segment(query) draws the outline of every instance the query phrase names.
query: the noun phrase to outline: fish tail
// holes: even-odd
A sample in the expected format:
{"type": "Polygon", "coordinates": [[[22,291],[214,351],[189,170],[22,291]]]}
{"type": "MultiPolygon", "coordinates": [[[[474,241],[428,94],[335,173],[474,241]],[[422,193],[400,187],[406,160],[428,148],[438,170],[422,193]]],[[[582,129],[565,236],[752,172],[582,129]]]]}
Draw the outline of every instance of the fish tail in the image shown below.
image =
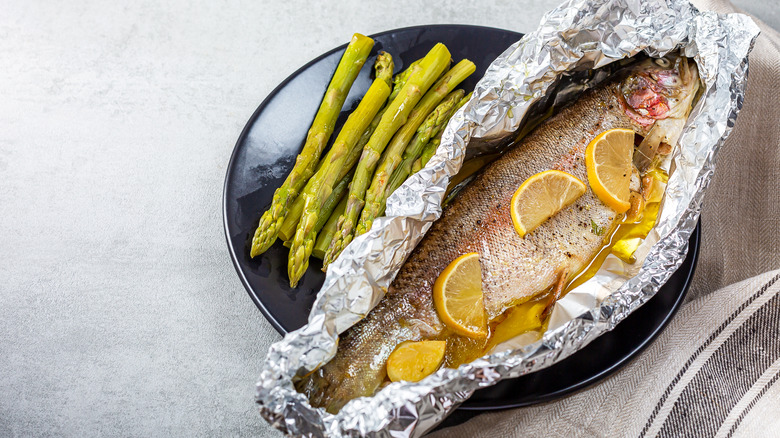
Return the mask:
{"type": "Polygon", "coordinates": [[[312,406],[325,408],[329,413],[336,413],[349,401],[358,397],[373,395],[386,379],[386,360],[400,342],[414,338],[414,334],[408,327],[399,323],[392,307],[388,301],[383,301],[377,306],[377,311],[373,312],[347,332],[341,335],[336,356],[320,368],[297,383],[296,389],[307,396],[312,406]]]}

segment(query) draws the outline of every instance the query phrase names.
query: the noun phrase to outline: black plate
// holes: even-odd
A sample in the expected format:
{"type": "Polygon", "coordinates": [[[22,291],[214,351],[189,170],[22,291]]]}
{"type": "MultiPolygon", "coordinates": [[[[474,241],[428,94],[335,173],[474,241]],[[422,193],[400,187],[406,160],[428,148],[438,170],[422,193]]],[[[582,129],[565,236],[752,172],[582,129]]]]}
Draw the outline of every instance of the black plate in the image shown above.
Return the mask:
{"type": "MultiPolygon", "coordinates": [[[[274,191],[283,181],[292,166],[332,74],[346,46],[345,44],[322,55],[299,69],[278,86],[255,111],[239,137],[228,166],[223,197],[223,219],[230,255],[237,272],[252,299],[272,325],[283,335],[304,325],[324,278],[319,260],[312,258],[309,269],[295,290],[290,288],[286,271],[288,250],[278,241],[259,258],[249,259],[249,244],[259,218],[269,205],[274,191]]],[[[698,245],[698,233],[692,239],[688,259],[657,296],[634,313],[615,330],[602,336],[581,352],[548,369],[479,391],[463,405],[462,409],[497,409],[530,404],[551,399],[583,387],[611,373],[646,346],[662,329],[677,309],[685,294],[694,268],[698,245]]],[[[423,56],[437,41],[446,44],[456,61],[466,57],[476,63],[477,70],[462,86],[471,90],[492,61],[510,45],[521,38],[522,34],[493,28],[459,25],[431,25],[393,30],[374,35],[375,45],[371,56],[353,85],[337,124],[338,129],[370,85],[370,67],[380,49],[393,54],[396,72],[402,70],[411,62],[423,56]]]]}

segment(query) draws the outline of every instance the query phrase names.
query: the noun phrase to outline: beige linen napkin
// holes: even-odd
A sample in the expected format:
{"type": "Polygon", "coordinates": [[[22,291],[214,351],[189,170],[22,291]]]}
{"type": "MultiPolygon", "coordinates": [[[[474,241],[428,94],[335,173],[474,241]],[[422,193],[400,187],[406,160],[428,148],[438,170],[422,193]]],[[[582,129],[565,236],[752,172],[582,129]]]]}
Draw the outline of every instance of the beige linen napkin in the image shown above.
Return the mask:
{"type": "MultiPolygon", "coordinates": [[[[780,35],[756,18],[762,31],[750,56],[749,77],[745,101],[732,134],[719,153],[715,175],[706,195],[701,216],[702,230],[701,252],[695,278],[685,306],[651,347],[618,373],[587,389],[557,401],[525,408],[481,414],[459,425],[436,430],[432,437],[564,437],[597,436],[621,437],[780,436],[780,312],[780,271],[759,274],[780,267],[780,170],[780,35]],[[750,277],[755,277],[729,287],[724,286],[750,277]]],[[[725,0],[703,0],[694,2],[702,9],[723,13],[740,12],[725,0]]],[[[470,415],[456,412],[443,426],[462,421],[470,415]]]]}

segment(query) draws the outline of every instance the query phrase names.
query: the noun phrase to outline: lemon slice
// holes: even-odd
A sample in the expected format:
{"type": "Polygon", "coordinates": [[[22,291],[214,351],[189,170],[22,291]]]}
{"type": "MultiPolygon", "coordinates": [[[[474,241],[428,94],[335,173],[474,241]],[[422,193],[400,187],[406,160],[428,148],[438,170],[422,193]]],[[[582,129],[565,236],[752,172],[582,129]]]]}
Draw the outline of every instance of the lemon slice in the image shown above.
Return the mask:
{"type": "Polygon", "coordinates": [[[511,215],[516,231],[523,237],[562,209],[568,206],[585,193],[586,187],[584,183],[572,175],[558,170],[549,170],[535,174],[522,183],[513,196],[511,202],[511,215]]]}
{"type": "Polygon", "coordinates": [[[629,199],[630,193],[629,188],[632,170],[632,158],[634,146],[634,132],[629,129],[611,129],[600,134],[590,142],[586,149],[585,157],[588,180],[593,191],[605,205],[619,213],[623,213],[629,209],[630,205],[629,199]]]}
{"type": "Polygon", "coordinates": [[[483,300],[481,270],[478,253],[472,251],[457,258],[447,266],[434,283],[434,302],[439,316],[448,327],[458,333],[473,338],[481,339],[487,337],[487,328],[483,300]]]}
{"type": "Polygon", "coordinates": [[[390,355],[387,362],[387,374],[390,380],[394,382],[401,381],[409,381],[416,382],[435,372],[441,364],[444,358],[446,343],[445,341],[419,341],[417,342],[407,341],[398,345],[390,355]]]}

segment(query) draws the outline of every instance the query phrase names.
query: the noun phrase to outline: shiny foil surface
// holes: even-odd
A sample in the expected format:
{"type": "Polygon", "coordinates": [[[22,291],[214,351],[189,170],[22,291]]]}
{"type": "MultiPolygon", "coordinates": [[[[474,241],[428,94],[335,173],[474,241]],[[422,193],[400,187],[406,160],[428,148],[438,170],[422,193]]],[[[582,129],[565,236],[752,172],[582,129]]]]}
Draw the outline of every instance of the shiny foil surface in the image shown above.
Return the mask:
{"type": "Polygon", "coordinates": [[[717,152],[731,131],[742,103],[747,79],[749,53],[759,30],[747,15],[701,12],[684,0],[569,0],[545,15],[538,28],[513,45],[494,61],[477,85],[471,101],[455,114],[445,131],[438,151],[423,170],[412,176],[388,199],[386,217],[378,218],[368,232],[354,239],[328,270],[326,278],[309,317],[308,324],[273,345],[263,363],[255,397],[263,417],[284,432],[296,436],[344,436],[417,437],[431,429],[477,389],[544,368],[571,355],[620,322],[657,292],[686,257],[688,240],[697,223],[703,197],[714,170],[717,152]],[[676,49],[695,59],[704,88],[702,96],[691,113],[669,164],[671,172],[656,225],[636,252],[637,261],[630,265],[610,254],[595,276],[557,301],[547,330],[541,339],[530,343],[516,338],[500,351],[454,369],[442,369],[418,383],[400,382],[390,384],[373,396],[351,400],[336,416],[310,406],[306,397],[294,390],[293,379],[319,367],[335,355],[338,336],[365,316],[380,301],[403,262],[441,212],[441,205],[450,177],[458,172],[469,145],[469,154],[498,148],[519,129],[525,117],[561,77],[639,55],[660,56],[676,49]]]}

